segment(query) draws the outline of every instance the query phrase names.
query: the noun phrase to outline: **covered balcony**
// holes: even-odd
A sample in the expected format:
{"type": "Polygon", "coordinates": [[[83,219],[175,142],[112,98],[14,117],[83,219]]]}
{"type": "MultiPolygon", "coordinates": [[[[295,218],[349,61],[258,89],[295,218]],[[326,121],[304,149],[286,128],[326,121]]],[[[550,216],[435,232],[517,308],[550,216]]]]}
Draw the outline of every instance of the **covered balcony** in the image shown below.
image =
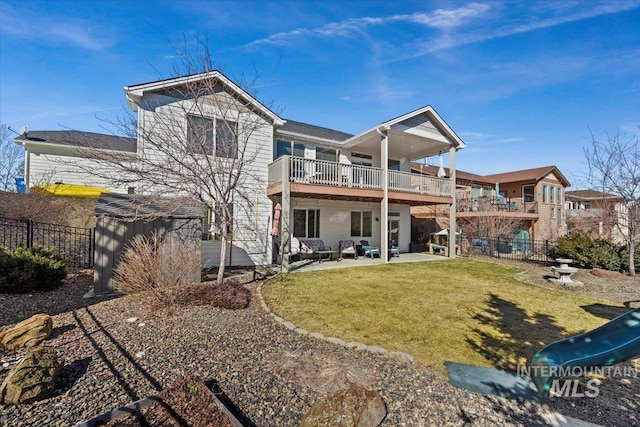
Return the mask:
{"type": "MultiPolygon", "coordinates": [[[[291,196],[330,198],[340,200],[371,200],[380,201],[384,196],[383,175],[385,171],[380,168],[289,156],[282,156],[268,166],[268,197],[282,193],[283,181],[289,181],[291,196]]],[[[415,205],[441,203],[451,203],[451,179],[434,177],[387,169],[387,176],[389,199],[392,202],[415,205]]]]}
{"type": "Polygon", "coordinates": [[[489,197],[484,196],[475,198],[458,198],[456,204],[457,216],[461,218],[477,216],[504,216],[533,219],[538,218],[538,203],[535,201],[525,201],[521,198],[489,197]]]}

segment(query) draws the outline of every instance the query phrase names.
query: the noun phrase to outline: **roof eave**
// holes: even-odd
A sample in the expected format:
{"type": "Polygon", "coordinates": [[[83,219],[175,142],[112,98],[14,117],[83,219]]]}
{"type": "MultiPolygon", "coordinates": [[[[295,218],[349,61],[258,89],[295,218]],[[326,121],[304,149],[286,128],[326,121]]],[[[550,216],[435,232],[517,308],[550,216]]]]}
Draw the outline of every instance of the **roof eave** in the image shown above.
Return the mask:
{"type": "Polygon", "coordinates": [[[324,138],[318,137],[311,135],[303,134],[301,133],[288,131],[280,129],[276,129],[276,134],[288,137],[315,141],[323,143],[330,144],[344,145],[346,141],[342,141],[324,138]]]}
{"type": "Polygon", "coordinates": [[[456,149],[463,149],[467,146],[448,125],[430,104],[423,107],[388,121],[381,124],[385,129],[389,129],[392,126],[408,119],[425,113],[431,116],[432,120],[434,118],[447,134],[448,137],[453,140],[456,149]]]}
{"type": "Polygon", "coordinates": [[[99,148],[60,144],[44,141],[40,141],[24,140],[17,138],[13,142],[18,143],[26,148],[29,146],[41,148],[48,148],[52,147],[70,151],[78,151],[85,152],[96,151],[106,153],[116,153],[130,155],[136,157],[136,151],[129,151],[113,149],[99,148]]]}
{"type": "Polygon", "coordinates": [[[174,87],[201,80],[204,78],[217,79],[230,88],[235,92],[253,103],[263,114],[271,119],[274,125],[280,126],[284,124],[284,120],[254,97],[232,81],[219,71],[216,70],[187,76],[161,80],[153,82],[123,87],[129,108],[136,112],[140,101],[146,92],[151,92],[156,90],[174,87]]]}
{"type": "Polygon", "coordinates": [[[372,133],[376,132],[380,132],[380,129],[389,130],[392,126],[408,119],[425,113],[430,115],[431,119],[435,120],[441,128],[445,132],[448,139],[452,141],[454,146],[457,150],[466,148],[466,145],[448,125],[437,113],[432,106],[429,105],[382,123],[350,138],[344,142],[345,146],[350,147],[356,145],[361,140],[365,138],[372,133]]]}

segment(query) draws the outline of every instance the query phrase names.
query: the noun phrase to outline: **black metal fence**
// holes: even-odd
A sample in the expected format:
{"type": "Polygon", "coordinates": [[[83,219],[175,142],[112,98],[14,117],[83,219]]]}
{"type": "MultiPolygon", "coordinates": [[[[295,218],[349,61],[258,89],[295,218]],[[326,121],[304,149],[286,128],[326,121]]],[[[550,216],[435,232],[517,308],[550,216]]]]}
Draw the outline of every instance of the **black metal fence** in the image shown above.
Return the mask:
{"type": "Polygon", "coordinates": [[[555,262],[548,252],[557,244],[553,241],[547,240],[542,241],[538,240],[509,238],[468,237],[469,250],[472,255],[484,256],[516,261],[529,262],[546,264],[555,262]]]}
{"type": "Polygon", "coordinates": [[[94,229],[75,227],[65,225],[44,223],[31,220],[19,220],[0,217],[0,247],[4,247],[12,251],[19,247],[31,248],[35,246],[54,251],[65,260],[68,269],[72,271],[80,269],[93,267],[94,261],[94,229]]]}

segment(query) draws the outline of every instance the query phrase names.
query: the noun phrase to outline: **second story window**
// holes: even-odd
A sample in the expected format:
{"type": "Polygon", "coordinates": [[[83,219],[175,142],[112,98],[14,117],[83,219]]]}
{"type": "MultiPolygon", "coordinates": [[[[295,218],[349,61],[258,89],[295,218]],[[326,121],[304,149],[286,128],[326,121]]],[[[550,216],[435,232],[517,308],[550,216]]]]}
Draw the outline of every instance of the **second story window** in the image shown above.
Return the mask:
{"type": "Polygon", "coordinates": [[[521,188],[523,188],[523,201],[526,203],[534,202],[535,200],[535,186],[533,185],[525,185],[521,188]]]}
{"type": "Polygon", "coordinates": [[[286,140],[282,140],[278,139],[276,142],[276,151],[275,155],[274,160],[280,157],[285,155],[289,155],[295,157],[305,157],[305,145],[301,143],[297,143],[286,140]]]}
{"type": "Polygon", "coordinates": [[[544,203],[548,203],[548,187],[547,185],[543,185],[542,188],[542,202],[544,203]]]}
{"type": "Polygon", "coordinates": [[[238,151],[237,124],[236,122],[220,119],[215,119],[194,115],[187,115],[187,140],[186,149],[187,153],[192,154],[210,155],[215,154],[215,156],[225,158],[237,158],[238,151]]]}
{"type": "Polygon", "coordinates": [[[237,158],[238,152],[237,124],[236,122],[220,119],[216,119],[216,123],[215,153],[216,157],[231,158],[237,158]]]}
{"type": "Polygon", "coordinates": [[[187,140],[186,151],[190,154],[200,154],[205,155],[212,154],[214,145],[213,134],[213,119],[194,115],[187,115],[187,140]]]}
{"type": "Polygon", "coordinates": [[[331,148],[319,147],[320,146],[316,147],[316,159],[319,160],[323,160],[327,161],[336,162],[338,161],[337,151],[335,149],[331,148]]]}

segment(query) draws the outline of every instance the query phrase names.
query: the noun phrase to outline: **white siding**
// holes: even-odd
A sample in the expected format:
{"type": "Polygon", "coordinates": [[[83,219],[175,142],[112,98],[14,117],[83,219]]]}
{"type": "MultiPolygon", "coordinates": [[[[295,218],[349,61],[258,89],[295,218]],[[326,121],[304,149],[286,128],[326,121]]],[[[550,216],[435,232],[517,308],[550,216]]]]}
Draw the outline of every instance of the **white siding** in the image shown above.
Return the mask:
{"type": "MultiPolygon", "coordinates": [[[[320,209],[320,237],[326,245],[337,251],[339,240],[354,240],[358,245],[360,240],[368,240],[371,245],[380,246],[381,240],[380,203],[359,202],[292,198],[290,218],[293,221],[293,209],[320,209]],[[373,211],[372,237],[351,237],[351,211],[373,211]]],[[[401,252],[409,252],[411,233],[411,226],[410,207],[406,205],[399,205],[389,204],[389,212],[396,212],[400,214],[398,218],[400,222],[399,247],[401,252]]],[[[293,222],[289,227],[293,234],[293,222]]]]}
{"type": "MultiPolygon", "coordinates": [[[[224,118],[238,121],[240,140],[244,132],[246,138],[245,159],[252,160],[245,165],[240,181],[241,193],[233,197],[234,214],[233,237],[233,250],[227,249],[227,263],[236,266],[270,264],[272,239],[269,234],[271,222],[272,202],[266,195],[268,176],[267,165],[271,162],[273,153],[273,126],[255,113],[227,110],[224,115],[216,109],[216,102],[212,100],[210,104],[200,104],[198,114],[213,118],[224,118]],[[246,133],[249,127],[251,134],[246,133]]],[[[154,96],[148,101],[144,98],[140,104],[153,106],[153,110],[139,109],[139,121],[143,135],[153,135],[169,142],[165,135],[173,135],[177,143],[175,148],[184,150],[183,142],[186,138],[187,126],[186,113],[193,110],[193,100],[177,101],[167,97],[154,96]]],[[[203,242],[202,260],[204,266],[210,267],[219,265],[220,242],[203,242]]],[[[160,151],[154,151],[145,143],[144,138],[140,138],[138,144],[139,156],[164,156],[160,151]]],[[[155,191],[148,183],[143,192],[155,191]]]]}
{"type": "Polygon", "coordinates": [[[57,183],[96,186],[120,193],[127,193],[127,188],[115,186],[108,180],[95,175],[107,176],[119,173],[117,169],[102,162],[98,163],[79,156],[79,153],[71,148],[67,149],[54,147],[41,148],[30,147],[28,151],[28,159],[29,175],[28,182],[30,187],[42,184],[50,184],[57,183]],[[99,173],[90,173],[91,170],[99,173]]]}
{"type": "Polygon", "coordinates": [[[428,117],[427,114],[422,114],[417,116],[412,117],[392,126],[395,129],[403,130],[408,133],[416,135],[441,141],[447,141],[447,137],[436,127],[428,117]]]}
{"type": "MultiPolygon", "coordinates": [[[[241,245],[228,243],[226,253],[226,266],[249,266],[262,265],[261,258],[260,256],[255,261],[253,256],[249,254],[243,249],[241,245]]],[[[219,265],[220,257],[221,243],[218,241],[202,241],[202,264],[203,268],[217,267],[219,265]]]]}

